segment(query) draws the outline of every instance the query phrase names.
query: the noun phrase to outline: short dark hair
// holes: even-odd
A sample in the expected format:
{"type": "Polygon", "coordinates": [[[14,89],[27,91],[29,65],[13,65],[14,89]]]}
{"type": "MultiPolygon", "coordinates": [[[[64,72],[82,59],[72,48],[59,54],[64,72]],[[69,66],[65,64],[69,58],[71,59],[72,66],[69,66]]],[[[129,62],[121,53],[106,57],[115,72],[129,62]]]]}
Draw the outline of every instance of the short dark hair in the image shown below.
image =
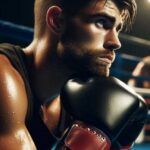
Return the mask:
{"type": "MultiPolygon", "coordinates": [[[[71,16],[75,15],[81,10],[85,7],[92,3],[93,3],[93,0],[35,0],[35,10],[34,8],[35,16],[35,26],[36,30],[43,30],[43,26],[45,25],[45,19],[46,13],[48,8],[53,5],[57,5],[61,7],[65,15],[66,14],[67,16],[71,16]]],[[[118,6],[119,10],[123,13],[123,17],[125,24],[126,28],[130,28],[134,21],[137,9],[137,6],[135,0],[111,0],[112,1],[118,6]]],[[[99,1],[101,1],[105,3],[110,0],[95,0],[94,2],[96,3],[99,1]]]]}
{"type": "Polygon", "coordinates": [[[120,10],[121,11],[124,13],[124,24],[126,28],[126,29],[130,29],[132,25],[134,22],[137,12],[137,5],[135,0],[113,0],[116,4],[120,10]]]}
{"type": "MultiPolygon", "coordinates": [[[[137,10],[137,6],[135,0],[111,0],[112,1],[116,4],[121,12],[123,12],[123,17],[125,24],[126,27],[129,28],[131,27],[134,21],[136,14],[137,10]]],[[[51,0],[55,3],[54,4],[60,5],[63,9],[65,13],[70,15],[74,15],[78,12],[83,8],[85,7],[93,1],[91,0],[51,0]]],[[[97,0],[95,2],[95,3],[99,1],[104,1],[105,3],[110,0],[97,0]]]]}

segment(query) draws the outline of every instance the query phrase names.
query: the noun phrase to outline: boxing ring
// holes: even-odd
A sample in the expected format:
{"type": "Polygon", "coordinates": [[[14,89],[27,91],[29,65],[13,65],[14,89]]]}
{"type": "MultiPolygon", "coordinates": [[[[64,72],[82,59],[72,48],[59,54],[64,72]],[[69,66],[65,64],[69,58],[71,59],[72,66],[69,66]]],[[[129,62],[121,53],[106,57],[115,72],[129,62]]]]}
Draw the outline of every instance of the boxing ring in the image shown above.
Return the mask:
{"type": "MultiPolygon", "coordinates": [[[[5,21],[0,20],[0,40],[3,39],[5,39],[5,41],[10,43],[11,41],[15,43],[23,43],[27,44],[31,42],[33,38],[33,29],[31,28],[20,25],[17,25],[13,23],[5,21]]],[[[131,78],[141,81],[146,80],[150,82],[150,77],[142,77],[144,76],[137,77],[132,75],[131,71],[124,69],[126,66],[130,66],[135,67],[137,63],[141,61],[141,58],[119,53],[121,54],[117,54],[116,59],[112,67],[111,71],[111,75],[116,77],[126,82],[127,80],[131,78]]],[[[148,113],[147,120],[148,120],[145,126],[146,130],[149,132],[147,136],[150,138],[150,89],[136,88],[135,87],[135,91],[143,96],[146,100],[148,104],[149,111],[148,113]]],[[[148,142],[138,143],[133,147],[133,150],[150,150],[150,140],[148,142]]],[[[0,42],[4,42],[2,41],[4,40],[0,41],[0,42]]]]}

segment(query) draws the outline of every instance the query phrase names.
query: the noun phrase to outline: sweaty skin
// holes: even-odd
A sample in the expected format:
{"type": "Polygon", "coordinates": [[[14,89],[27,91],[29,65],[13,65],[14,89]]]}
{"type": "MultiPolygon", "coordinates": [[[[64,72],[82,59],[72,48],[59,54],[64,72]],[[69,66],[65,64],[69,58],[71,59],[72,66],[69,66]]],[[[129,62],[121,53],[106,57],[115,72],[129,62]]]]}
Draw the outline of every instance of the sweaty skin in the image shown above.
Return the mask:
{"type": "MultiPolygon", "coordinates": [[[[43,105],[41,105],[41,110],[43,118],[43,121],[51,133],[58,133],[58,129],[57,127],[60,119],[61,109],[60,101],[59,97],[49,103],[45,103],[46,100],[57,93],[59,93],[62,86],[66,79],[71,75],[77,72],[83,73],[86,72],[92,74],[108,76],[110,67],[115,58],[115,51],[113,50],[120,48],[121,46],[118,36],[123,24],[122,17],[120,11],[112,1],[108,1],[106,5],[103,5],[100,0],[96,5],[91,5],[84,9],[76,16],[63,22],[63,30],[56,33],[49,22],[47,22],[46,31],[42,37],[37,39],[35,38],[31,44],[24,49],[28,63],[29,71],[30,72],[29,76],[31,83],[31,87],[35,95],[43,105]]],[[[27,112],[27,108],[28,104],[27,95],[23,79],[17,70],[12,65],[6,56],[0,54],[0,125],[0,150],[36,150],[36,144],[32,139],[30,133],[25,124],[25,120],[27,112]]],[[[47,15],[47,19],[53,19],[53,15],[47,15]]],[[[52,145],[46,145],[48,149],[52,145]]],[[[54,7],[50,10],[53,11],[54,7]]],[[[55,7],[56,10],[59,7],[55,7]]]]}

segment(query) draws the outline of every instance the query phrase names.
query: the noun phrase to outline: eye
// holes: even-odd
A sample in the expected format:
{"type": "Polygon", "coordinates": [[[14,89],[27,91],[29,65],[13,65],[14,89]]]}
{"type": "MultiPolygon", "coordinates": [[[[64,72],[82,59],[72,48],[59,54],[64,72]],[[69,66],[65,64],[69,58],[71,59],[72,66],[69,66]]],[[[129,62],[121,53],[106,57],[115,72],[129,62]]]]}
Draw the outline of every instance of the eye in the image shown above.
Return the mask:
{"type": "Polygon", "coordinates": [[[99,28],[105,28],[106,21],[104,20],[106,19],[99,19],[95,21],[95,25],[99,28]]]}
{"type": "Polygon", "coordinates": [[[119,34],[122,30],[123,28],[123,27],[122,23],[121,25],[120,23],[116,29],[119,34]]]}
{"type": "Polygon", "coordinates": [[[101,18],[95,21],[95,25],[99,28],[110,29],[113,27],[113,22],[108,19],[104,18],[101,18]]]}

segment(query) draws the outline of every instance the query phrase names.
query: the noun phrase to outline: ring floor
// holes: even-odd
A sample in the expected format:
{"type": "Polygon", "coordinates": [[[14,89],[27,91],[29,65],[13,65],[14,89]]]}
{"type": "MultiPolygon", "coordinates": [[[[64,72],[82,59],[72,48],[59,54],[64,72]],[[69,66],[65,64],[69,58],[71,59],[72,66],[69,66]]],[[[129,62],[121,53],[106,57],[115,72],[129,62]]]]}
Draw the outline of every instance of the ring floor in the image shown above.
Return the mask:
{"type": "Polygon", "coordinates": [[[150,150],[150,143],[147,143],[143,144],[138,144],[134,146],[132,150],[150,150]]]}

